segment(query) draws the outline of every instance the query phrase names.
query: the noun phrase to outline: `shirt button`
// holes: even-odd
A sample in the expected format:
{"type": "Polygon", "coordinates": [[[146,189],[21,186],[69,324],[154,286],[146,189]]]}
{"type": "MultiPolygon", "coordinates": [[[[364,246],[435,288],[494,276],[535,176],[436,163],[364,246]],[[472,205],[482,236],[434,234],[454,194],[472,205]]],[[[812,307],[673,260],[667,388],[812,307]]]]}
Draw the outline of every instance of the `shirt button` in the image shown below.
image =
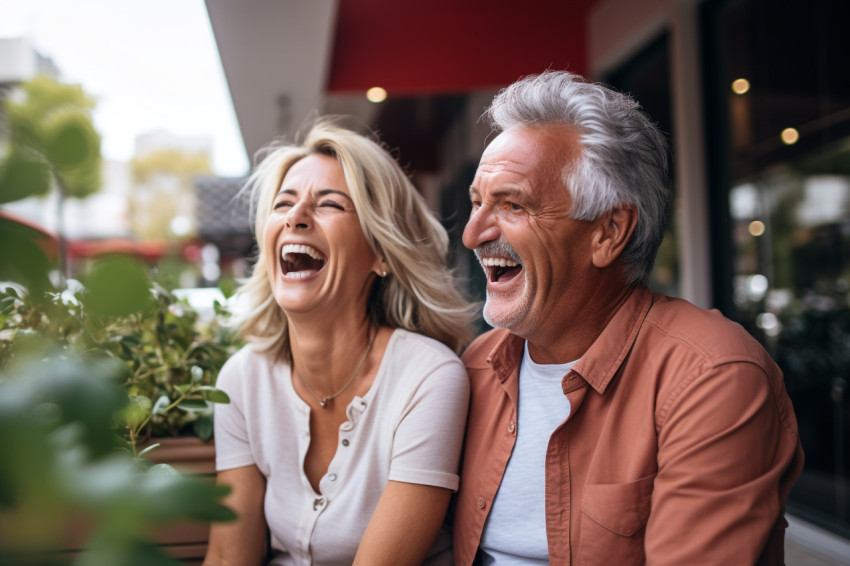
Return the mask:
{"type": "Polygon", "coordinates": [[[508,427],[508,431],[511,435],[512,434],[514,433],[516,429],[516,425],[515,422],[511,422],[508,427]]]}
{"type": "Polygon", "coordinates": [[[330,481],[334,481],[337,479],[337,475],[334,473],[332,473],[328,475],[330,481]]]}
{"type": "Polygon", "coordinates": [[[349,440],[347,439],[343,439],[341,442],[343,446],[348,446],[349,444],[349,440]]]}
{"type": "Polygon", "coordinates": [[[486,507],[486,503],[484,499],[480,497],[477,500],[477,504],[480,509],[484,509],[486,507]]]}

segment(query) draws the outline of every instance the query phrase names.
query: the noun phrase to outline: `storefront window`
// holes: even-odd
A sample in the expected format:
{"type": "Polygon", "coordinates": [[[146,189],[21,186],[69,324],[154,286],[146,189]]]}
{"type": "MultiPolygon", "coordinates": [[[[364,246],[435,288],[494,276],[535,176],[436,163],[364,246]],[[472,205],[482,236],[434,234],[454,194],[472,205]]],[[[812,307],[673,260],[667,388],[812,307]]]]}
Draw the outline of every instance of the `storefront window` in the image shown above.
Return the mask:
{"type": "Polygon", "coordinates": [[[850,194],[850,79],[844,54],[850,53],[850,4],[844,0],[741,0],[706,2],[703,11],[706,52],[710,186],[714,212],[726,218],[715,224],[713,238],[718,305],[764,343],[785,374],[786,386],[795,406],[807,464],[789,499],[789,511],[844,536],[850,536],[850,496],[847,461],[850,444],[850,194]]]}

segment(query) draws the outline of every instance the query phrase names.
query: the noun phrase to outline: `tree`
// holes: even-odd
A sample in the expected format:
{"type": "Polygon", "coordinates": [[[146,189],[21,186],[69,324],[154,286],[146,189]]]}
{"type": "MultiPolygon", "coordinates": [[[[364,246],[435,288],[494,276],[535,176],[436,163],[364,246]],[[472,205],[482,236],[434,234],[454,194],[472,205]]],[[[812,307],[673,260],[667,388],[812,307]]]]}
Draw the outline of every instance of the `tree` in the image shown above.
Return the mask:
{"type": "Polygon", "coordinates": [[[65,198],[85,198],[101,189],[101,169],[100,136],[92,124],[92,111],[96,102],[78,85],[63,84],[45,76],[38,76],[21,84],[17,93],[3,101],[7,143],[5,158],[0,165],[0,203],[9,202],[30,196],[47,195],[55,184],[59,197],[57,228],[60,250],[60,261],[65,262],[64,235],[62,212],[65,198]]]}
{"type": "Polygon", "coordinates": [[[131,220],[134,232],[141,240],[163,240],[173,236],[183,236],[193,232],[193,228],[189,228],[183,233],[172,234],[171,223],[174,218],[180,216],[191,222],[196,206],[193,179],[200,175],[211,175],[213,171],[208,153],[201,151],[191,151],[166,147],[135,157],[131,162],[131,168],[134,185],[134,190],[131,202],[131,220]]]}

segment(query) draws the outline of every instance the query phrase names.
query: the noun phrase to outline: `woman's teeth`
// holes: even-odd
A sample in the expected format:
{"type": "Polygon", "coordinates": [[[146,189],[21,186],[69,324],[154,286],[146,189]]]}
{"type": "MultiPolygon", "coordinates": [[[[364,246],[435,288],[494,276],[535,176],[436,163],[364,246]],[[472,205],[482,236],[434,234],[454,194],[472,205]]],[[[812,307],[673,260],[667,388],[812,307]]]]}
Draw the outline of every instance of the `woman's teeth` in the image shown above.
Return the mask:
{"type": "Polygon", "coordinates": [[[323,258],[319,252],[310,246],[301,244],[287,244],[282,247],[281,254],[282,259],[286,260],[286,255],[292,253],[301,254],[305,254],[316,260],[322,260],[323,258]]]}

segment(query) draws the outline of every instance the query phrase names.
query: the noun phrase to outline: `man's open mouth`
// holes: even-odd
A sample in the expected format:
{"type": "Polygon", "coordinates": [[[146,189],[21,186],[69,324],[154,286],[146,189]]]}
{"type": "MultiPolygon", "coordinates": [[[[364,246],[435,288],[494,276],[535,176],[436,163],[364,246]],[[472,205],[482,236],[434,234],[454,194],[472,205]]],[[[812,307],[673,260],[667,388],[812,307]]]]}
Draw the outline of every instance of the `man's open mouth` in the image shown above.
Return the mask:
{"type": "Polygon", "coordinates": [[[285,244],[281,250],[281,266],[284,277],[292,279],[301,279],[309,276],[321,270],[325,263],[325,258],[313,247],[301,244],[285,244]]]}
{"type": "Polygon", "coordinates": [[[488,281],[493,282],[506,281],[511,279],[517,275],[523,267],[515,261],[507,258],[485,257],[480,259],[480,261],[486,272],[488,281]]]}

